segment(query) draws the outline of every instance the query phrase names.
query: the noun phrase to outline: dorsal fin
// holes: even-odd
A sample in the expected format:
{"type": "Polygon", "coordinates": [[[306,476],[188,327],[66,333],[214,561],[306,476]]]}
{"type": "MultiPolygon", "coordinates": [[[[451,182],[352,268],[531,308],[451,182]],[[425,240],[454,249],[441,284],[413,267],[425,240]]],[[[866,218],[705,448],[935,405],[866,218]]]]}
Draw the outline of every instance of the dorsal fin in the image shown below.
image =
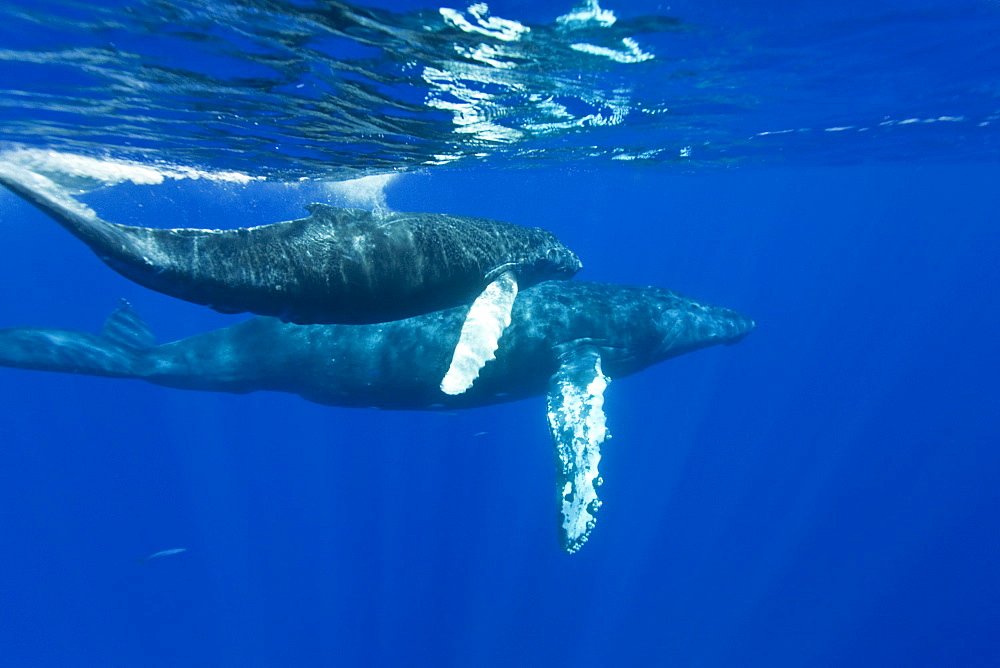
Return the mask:
{"type": "Polygon", "coordinates": [[[125,347],[139,350],[151,348],[156,346],[155,338],[148,326],[136,312],[128,301],[122,299],[119,306],[107,319],[102,328],[102,335],[106,338],[125,347]]]}
{"type": "Polygon", "coordinates": [[[399,214],[383,208],[372,210],[359,208],[339,207],[322,203],[309,203],[304,206],[311,214],[309,218],[303,220],[308,224],[313,221],[320,222],[330,225],[351,226],[358,228],[365,232],[400,224],[407,222],[415,214],[399,214]]]}
{"type": "Polygon", "coordinates": [[[323,203],[309,203],[304,206],[312,216],[327,218],[337,221],[344,221],[369,220],[373,217],[372,212],[364,209],[339,207],[323,203]]]}

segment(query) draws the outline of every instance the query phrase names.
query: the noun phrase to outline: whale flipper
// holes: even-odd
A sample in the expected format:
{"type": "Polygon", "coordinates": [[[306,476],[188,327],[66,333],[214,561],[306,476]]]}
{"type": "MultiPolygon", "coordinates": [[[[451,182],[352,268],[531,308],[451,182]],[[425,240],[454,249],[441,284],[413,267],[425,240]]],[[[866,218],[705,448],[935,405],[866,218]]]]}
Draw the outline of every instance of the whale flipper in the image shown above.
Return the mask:
{"type": "Polygon", "coordinates": [[[455,348],[450,366],[441,384],[441,390],[448,395],[461,394],[471,387],[484,365],[495,357],[500,338],[511,321],[511,314],[518,289],[516,277],[509,271],[504,271],[490,283],[473,303],[463,324],[459,341],[455,348]]]}
{"type": "Polygon", "coordinates": [[[563,549],[572,554],[585,544],[596,522],[595,515],[601,504],[596,489],[603,483],[597,470],[601,458],[600,445],[611,436],[607,430],[603,407],[605,390],[610,380],[602,371],[600,350],[592,344],[583,344],[569,349],[560,356],[560,368],[551,378],[547,398],[547,415],[556,455],[558,492],[560,516],[559,534],[563,549]]]}

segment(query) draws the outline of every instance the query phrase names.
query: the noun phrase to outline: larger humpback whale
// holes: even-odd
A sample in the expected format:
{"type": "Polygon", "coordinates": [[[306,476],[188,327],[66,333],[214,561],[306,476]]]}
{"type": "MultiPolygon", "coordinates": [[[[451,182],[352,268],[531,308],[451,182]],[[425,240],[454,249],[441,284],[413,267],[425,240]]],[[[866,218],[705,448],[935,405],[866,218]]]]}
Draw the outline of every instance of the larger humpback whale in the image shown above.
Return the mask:
{"type": "Polygon", "coordinates": [[[105,221],[45,177],[10,163],[1,163],[0,183],[53,218],[90,248],[112,269],[145,287],[226,313],[251,312],[301,324],[332,323],[364,324],[397,320],[472,302],[473,306],[441,388],[453,395],[467,390],[496,349],[498,340],[510,321],[510,312],[518,290],[543,280],[571,278],[582,266],[577,256],[547,231],[486,219],[431,213],[375,213],[359,209],[339,208],[317,203],[307,205],[308,218],[248,228],[221,230],[181,228],[161,229],[128,226],[105,221]]]}
{"type": "Polygon", "coordinates": [[[716,344],[736,344],[754,328],[753,321],[729,309],[700,304],[671,290],[573,281],[545,282],[523,292],[515,303],[512,324],[501,340],[496,359],[485,366],[478,381],[463,395],[442,393],[438,383],[461,331],[467,308],[459,307],[380,325],[295,325],[264,317],[157,346],[147,327],[126,304],[109,317],[101,334],[27,327],[0,330],[0,366],[138,379],[169,387],[239,393],[267,390],[293,393],[313,402],[335,406],[420,410],[482,406],[545,394],[557,466],[560,539],[565,550],[573,553],[585,543],[594,525],[598,501],[600,446],[608,438],[602,399],[609,380],[626,376],[661,361],[716,344]]]}

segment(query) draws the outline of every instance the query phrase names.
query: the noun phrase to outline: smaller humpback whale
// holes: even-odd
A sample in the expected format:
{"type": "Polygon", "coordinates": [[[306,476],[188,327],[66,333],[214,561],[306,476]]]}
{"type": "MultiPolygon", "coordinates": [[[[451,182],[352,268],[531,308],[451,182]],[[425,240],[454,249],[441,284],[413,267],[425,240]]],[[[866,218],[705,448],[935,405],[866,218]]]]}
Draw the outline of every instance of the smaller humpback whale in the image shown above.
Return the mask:
{"type": "Polygon", "coordinates": [[[294,325],[266,316],[158,346],[148,328],[126,303],[111,315],[100,334],[29,327],[0,330],[0,366],[138,379],[169,387],[238,393],[266,390],[295,393],[310,401],[335,406],[412,410],[472,408],[546,394],[549,426],[556,457],[559,532],[563,548],[572,554],[586,542],[594,524],[599,502],[601,445],[608,437],[603,407],[604,393],[611,380],[627,376],[666,359],[717,344],[735,344],[755,328],[751,320],[731,310],[701,304],[669,290],[571,281],[548,281],[522,292],[515,303],[512,325],[500,341],[496,359],[485,366],[478,381],[460,396],[443,393],[437,380],[447,367],[467,314],[464,306],[380,325],[294,325]]]}
{"type": "Polygon", "coordinates": [[[0,164],[0,183],[54,219],[93,250],[105,264],[136,283],[168,295],[227,313],[250,312],[300,324],[368,324],[402,319],[464,304],[473,304],[441,386],[448,394],[459,394],[472,385],[484,363],[493,358],[500,337],[509,324],[511,308],[518,291],[546,279],[570,279],[582,266],[577,256],[547,231],[485,219],[432,213],[377,213],[316,203],[306,205],[310,217],[237,230],[163,229],[127,226],[104,221],[46,177],[9,163],[0,164]]]}

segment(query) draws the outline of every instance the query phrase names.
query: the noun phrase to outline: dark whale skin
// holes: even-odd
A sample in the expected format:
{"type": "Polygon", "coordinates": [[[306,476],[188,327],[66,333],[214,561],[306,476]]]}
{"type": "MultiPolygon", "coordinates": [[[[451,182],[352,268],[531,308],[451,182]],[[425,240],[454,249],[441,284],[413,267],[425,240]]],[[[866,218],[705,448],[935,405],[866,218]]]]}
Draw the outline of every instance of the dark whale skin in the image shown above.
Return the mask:
{"type": "Polygon", "coordinates": [[[592,345],[600,351],[604,372],[612,379],[626,376],[670,358],[713,345],[737,343],[755,328],[752,320],[729,309],[704,305],[667,289],[569,281],[547,281],[521,293],[515,303],[513,323],[500,341],[496,359],[486,364],[477,382],[463,395],[446,395],[439,386],[468,309],[459,307],[399,321],[367,325],[298,325],[263,316],[163,345],[147,345],[151,340],[141,321],[130,310],[112,315],[105,336],[73,331],[27,327],[0,330],[0,366],[140,379],[167,387],[237,393],[276,391],[297,394],[310,401],[333,406],[410,410],[458,409],[489,405],[545,394],[552,374],[559,368],[564,353],[579,345],[592,345]]]}
{"type": "Polygon", "coordinates": [[[310,204],[308,218],[248,228],[217,230],[184,228],[161,229],[121,225],[105,221],[40,176],[8,165],[0,170],[0,183],[43,211],[87,245],[105,263],[120,274],[150,289],[226,313],[251,312],[301,324],[331,323],[362,324],[397,320],[472,302],[493,278],[505,270],[513,270],[521,290],[543,280],[571,278],[582,266],[577,256],[548,231],[487,219],[429,213],[374,213],[364,210],[310,204]]]}

